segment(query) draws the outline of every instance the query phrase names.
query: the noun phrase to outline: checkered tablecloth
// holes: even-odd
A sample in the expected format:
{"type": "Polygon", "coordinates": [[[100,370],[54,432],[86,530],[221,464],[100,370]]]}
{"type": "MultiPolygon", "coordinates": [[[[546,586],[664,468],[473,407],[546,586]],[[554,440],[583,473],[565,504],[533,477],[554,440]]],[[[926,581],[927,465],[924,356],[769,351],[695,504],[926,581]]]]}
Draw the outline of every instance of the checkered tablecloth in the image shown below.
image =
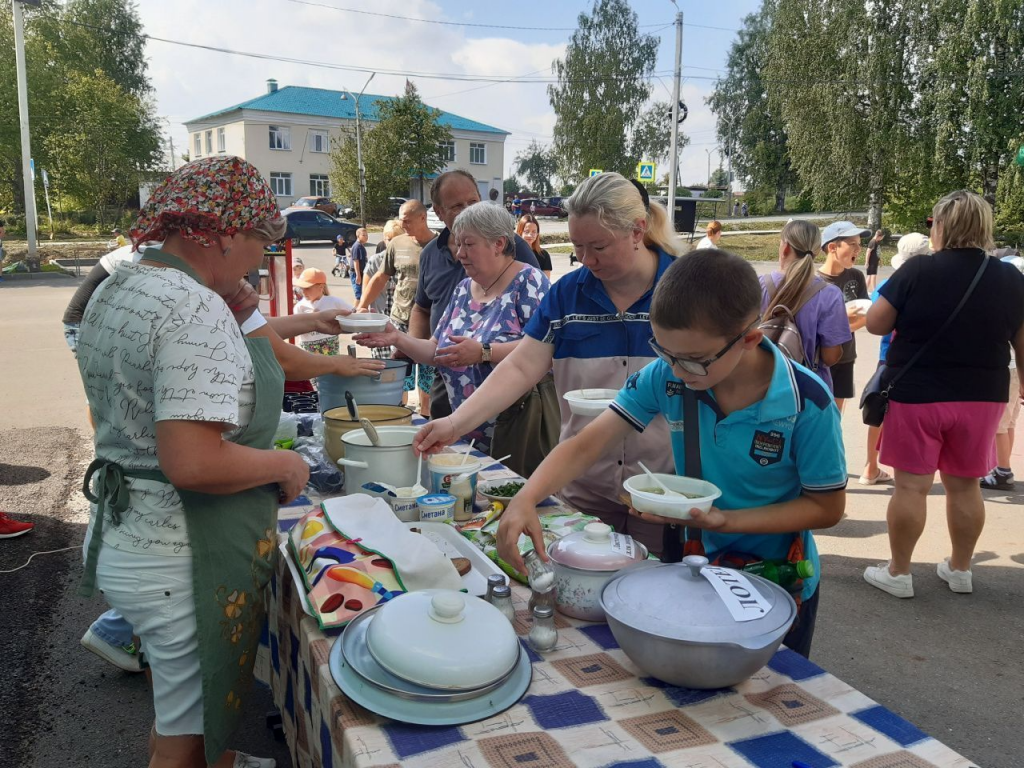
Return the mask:
{"type": "MultiPolygon", "coordinates": [[[[411,726],[382,718],[349,701],[335,684],[327,664],[335,636],[326,636],[304,612],[287,564],[280,562],[271,592],[267,641],[269,652],[260,675],[270,681],[296,768],[560,768],[577,765],[589,768],[790,768],[796,760],[814,768],[968,768],[972,763],[835,677],[790,650],[781,650],[763,670],[735,689],[704,691],[677,688],[643,676],[617,645],[607,625],[580,622],[556,615],[560,636],[556,651],[541,657],[530,651],[534,679],[525,697],[508,711],[484,721],[457,727],[411,726]]],[[[529,590],[514,584],[513,591],[517,609],[516,630],[523,638],[528,630],[526,605],[529,590]]]]}

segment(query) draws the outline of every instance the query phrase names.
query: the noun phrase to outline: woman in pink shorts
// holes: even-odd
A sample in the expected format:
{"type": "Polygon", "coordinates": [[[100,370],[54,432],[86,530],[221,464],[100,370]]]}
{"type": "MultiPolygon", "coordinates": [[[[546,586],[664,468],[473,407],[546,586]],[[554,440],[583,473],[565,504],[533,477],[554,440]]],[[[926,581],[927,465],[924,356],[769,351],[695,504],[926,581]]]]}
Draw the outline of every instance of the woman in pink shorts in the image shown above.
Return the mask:
{"type": "Polygon", "coordinates": [[[893,387],[881,443],[880,462],[895,468],[895,491],[889,503],[887,516],[891,561],[865,569],[865,581],[899,598],[914,596],[911,568],[912,554],[925,526],[927,497],[938,469],[946,496],[948,525],[952,544],[951,556],[938,564],[937,575],[956,593],[972,592],[971,558],[984,525],[985,509],[978,480],[995,465],[994,436],[1006,403],[1011,343],[1017,353],[1018,367],[1024,364],[1024,274],[986,254],[993,247],[991,206],[980,196],[965,190],[945,196],[934,207],[931,237],[935,254],[909,260],[880,290],[880,298],[868,312],[867,329],[878,336],[896,331],[886,360],[892,376],[915,355],[958,306],[984,259],[989,261],[976,288],[953,323],[893,387]]]}

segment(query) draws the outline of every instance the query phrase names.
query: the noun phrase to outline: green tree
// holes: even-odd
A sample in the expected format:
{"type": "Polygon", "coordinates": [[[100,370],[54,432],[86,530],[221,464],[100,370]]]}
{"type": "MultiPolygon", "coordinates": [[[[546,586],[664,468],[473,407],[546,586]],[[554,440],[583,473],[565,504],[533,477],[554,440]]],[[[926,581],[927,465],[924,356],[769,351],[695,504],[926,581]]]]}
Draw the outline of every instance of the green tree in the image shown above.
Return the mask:
{"type": "Polygon", "coordinates": [[[712,95],[705,100],[716,115],[718,137],[723,147],[732,148],[735,173],[748,180],[750,188],[771,190],[775,199],[774,210],[783,212],[787,192],[798,185],[798,177],[790,162],[787,134],[778,103],[770,98],[763,74],[767,65],[772,18],[775,8],[774,0],[766,0],[759,12],[747,16],[739,33],[729,52],[725,76],[718,81],[712,95]]]}
{"type": "Polygon", "coordinates": [[[626,0],[595,0],[590,14],[581,13],[563,59],[556,60],[552,66],[558,82],[548,86],[549,100],[556,116],[554,132],[554,150],[558,160],[558,175],[565,180],[577,181],[585,177],[588,169],[594,167],[631,175],[638,158],[633,153],[631,139],[651,92],[650,78],[654,70],[659,42],[657,37],[640,33],[636,15],[626,0]]]}
{"type": "MultiPolygon", "coordinates": [[[[630,145],[631,155],[637,162],[647,160],[660,164],[667,163],[671,149],[671,132],[672,108],[669,103],[657,101],[651,104],[640,116],[633,128],[630,145]]],[[[680,151],[689,144],[689,139],[680,130],[677,150],[680,151]]]]}
{"type": "Polygon", "coordinates": [[[710,180],[710,187],[725,188],[729,186],[729,173],[724,169],[720,167],[712,172],[710,180]]]}
{"type": "Polygon", "coordinates": [[[519,190],[520,182],[516,175],[513,174],[505,179],[503,183],[503,189],[504,195],[514,195],[519,190]]]}
{"type": "Polygon", "coordinates": [[[517,154],[514,163],[516,173],[522,175],[531,191],[541,196],[550,196],[553,192],[552,178],[557,171],[557,162],[552,150],[533,139],[527,148],[517,154]]]}
{"type": "Polygon", "coordinates": [[[914,57],[914,35],[922,4],[908,0],[876,0],[868,5],[861,0],[834,0],[824,5],[817,0],[779,0],[772,20],[766,68],[769,95],[786,125],[790,160],[819,206],[853,207],[868,203],[868,228],[880,228],[883,205],[913,154],[911,109],[919,89],[919,64],[914,57]]]}
{"type": "Polygon", "coordinates": [[[65,116],[64,127],[47,135],[40,146],[50,159],[53,192],[77,201],[96,213],[99,225],[108,223],[106,208],[112,204],[121,205],[137,196],[140,170],[159,167],[161,160],[161,140],[149,118],[149,111],[137,96],[126,93],[99,69],[91,75],[72,71],[67,73],[64,85],[59,95],[61,114],[65,116]]]}
{"type": "MultiPolygon", "coordinates": [[[[122,207],[136,203],[138,174],[161,165],[161,138],[151,101],[152,90],[147,77],[142,26],[134,3],[129,0],[70,0],[66,4],[45,0],[39,8],[26,8],[26,58],[33,154],[37,167],[49,170],[52,192],[67,206],[122,207]],[[75,147],[66,137],[70,134],[97,143],[75,147]]],[[[0,61],[0,204],[24,209],[14,56],[1,56],[0,61]]],[[[13,51],[13,30],[9,0],[0,0],[0,49],[13,51]]]]}
{"type": "MultiPolygon", "coordinates": [[[[453,140],[450,129],[438,122],[441,112],[422,103],[414,84],[408,82],[404,94],[391,100],[381,100],[376,103],[377,119],[375,124],[363,119],[362,151],[366,177],[366,218],[382,219],[388,215],[388,197],[407,193],[410,180],[416,180],[425,197],[429,189],[429,178],[444,169],[447,164],[443,143],[453,140]]],[[[337,196],[347,200],[359,200],[359,191],[354,126],[332,143],[331,169],[329,173],[331,187],[337,196]]]]}

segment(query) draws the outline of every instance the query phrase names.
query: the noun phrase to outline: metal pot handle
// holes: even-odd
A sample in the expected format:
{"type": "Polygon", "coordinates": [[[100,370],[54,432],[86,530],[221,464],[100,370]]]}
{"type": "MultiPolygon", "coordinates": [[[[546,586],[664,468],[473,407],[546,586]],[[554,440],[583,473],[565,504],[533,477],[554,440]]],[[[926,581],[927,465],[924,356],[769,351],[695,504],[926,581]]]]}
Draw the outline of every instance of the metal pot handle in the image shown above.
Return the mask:
{"type": "Polygon", "coordinates": [[[341,458],[335,462],[340,466],[357,468],[366,470],[370,467],[367,462],[353,460],[341,458]]]}

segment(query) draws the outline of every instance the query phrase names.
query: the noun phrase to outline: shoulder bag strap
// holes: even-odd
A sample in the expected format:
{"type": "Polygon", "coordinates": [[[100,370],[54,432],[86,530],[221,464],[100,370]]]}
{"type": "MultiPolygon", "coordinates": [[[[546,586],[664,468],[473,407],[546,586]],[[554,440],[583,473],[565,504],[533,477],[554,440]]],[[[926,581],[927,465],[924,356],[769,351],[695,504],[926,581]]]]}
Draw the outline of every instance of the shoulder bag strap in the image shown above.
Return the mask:
{"type": "Polygon", "coordinates": [[[812,284],[805,288],[803,295],[797,305],[792,311],[794,318],[799,311],[815,296],[829,285],[826,281],[822,280],[812,281],[812,284]]]}
{"type": "Polygon", "coordinates": [[[901,366],[896,374],[886,387],[882,394],[887,397],[893,388],[907,372],[924,354],[938,337],[950,327],[967,302],[977,286],[990,260],[986,253],[972,281],[957,306],[942,325],[922,346],[905,365],[901,366]]]}
{"type": "MultiPolygon", "coordinates": [[[[699,406],[696,393],[684,386],[682,394],[683,399],[684,445],[685,452],[684,469],[686,476],[702,479],[699,428],[699,406]]],[[[702,538],[700,529],[690,528],[682,530],[676,524],[669,524],[664,527],[663,536],[663,548],[661,560],[668,563],[680,562],[686,553],[686,546],[702,548],[702,538]],[[692,542],[688,546],[685,542],[692,542]]]]}

